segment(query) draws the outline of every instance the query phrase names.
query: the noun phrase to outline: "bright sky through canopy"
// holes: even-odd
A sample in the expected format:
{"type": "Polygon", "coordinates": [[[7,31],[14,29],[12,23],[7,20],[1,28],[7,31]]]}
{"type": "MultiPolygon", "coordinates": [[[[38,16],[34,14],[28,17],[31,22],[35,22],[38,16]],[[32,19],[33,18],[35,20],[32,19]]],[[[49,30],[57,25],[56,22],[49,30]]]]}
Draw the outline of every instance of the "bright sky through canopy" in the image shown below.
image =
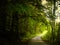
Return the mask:
{"type": "Polygon", "coordinates": [[[57,9],[55,13],[57,17],[55,21],[58,23],[59,21],[60,23],[60,4],[59,6],[60,2],[58,1],[57,0],[56,5],[57,9]]]}
{"type": "Polygon", "coordinates": [[[45,0],[40,0],[42,1],[42,5],[46,5],[47,3],[47,1],[45,0]]]}

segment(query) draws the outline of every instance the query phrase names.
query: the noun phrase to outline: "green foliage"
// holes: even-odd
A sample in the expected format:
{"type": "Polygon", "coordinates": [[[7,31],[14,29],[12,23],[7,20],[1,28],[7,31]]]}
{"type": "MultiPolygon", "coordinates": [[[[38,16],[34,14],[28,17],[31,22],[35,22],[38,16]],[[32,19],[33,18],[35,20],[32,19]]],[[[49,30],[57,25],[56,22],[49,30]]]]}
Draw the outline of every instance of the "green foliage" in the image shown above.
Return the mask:
{"type": "Polygon", "coordinates": [[[31,5],[26,5],[20,4],[12,5],[14,4],[9,4],[6,11],[8,12],[6,13],[11,13],[12,12],[13,13],[15,11],[19,13],[21,17],[22,16],[24,15],[27,16],[36,16],[37,12],[37,10],[35,10],[35,7],[31,5]]]}
{"type": "MultiPolygon", "coordinates": [[[[14,39],[15,41],[21,39],[20,40],[20,41],[23,40],[24,41],[29,39],[35,36],[36,36],[37,33],[41,33],[46,30],[47,30],[49,34],[46,34],[43,38],[48,40],[49,39],[51,38],[51,34],[52,30],[49,20],[47,20],[46,15],[46,14],[43,10],[47,8],[45,7],[41,4],[41,0],[6,0],[8,1],[8,5],[7,3],[4,9],[7,15],[6,14],[5,28],[6,34],[11,35],[10,37],[12,42],[12,39],[14,39]],[[17,38],[18,39],[15,38],[16,36],[17,38]],[[8,34],[8,32],[9,32],[9,33],[8,34]],[[12,37],[13,37],[14,38],[12,38],[12,37]],[[15,39],[16,39],[17,40],[15,40],[15,39]]],[[[46,10],[49,10],[49,12],[47,12],[49,16],[50,20],[51,19],[55,18],[51,15],[51,12],[50,7],[46,10]]],[[[4,12],[4,11],[3,10],[3,12],[4,12]]],[[[8,37],[7,36],[7,38],[8,38],[8,37]]]]}

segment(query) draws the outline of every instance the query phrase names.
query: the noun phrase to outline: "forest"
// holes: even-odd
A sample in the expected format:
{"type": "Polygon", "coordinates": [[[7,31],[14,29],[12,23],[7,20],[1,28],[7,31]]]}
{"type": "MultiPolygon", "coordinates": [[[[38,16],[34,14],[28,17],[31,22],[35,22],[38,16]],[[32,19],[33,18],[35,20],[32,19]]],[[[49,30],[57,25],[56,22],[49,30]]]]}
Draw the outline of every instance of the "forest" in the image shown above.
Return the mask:
{"type": "Polygon", "coordinates": [[[60,1],[58,0],[0,0],[0,45],[59,45],[60,43],[60,1]]]}

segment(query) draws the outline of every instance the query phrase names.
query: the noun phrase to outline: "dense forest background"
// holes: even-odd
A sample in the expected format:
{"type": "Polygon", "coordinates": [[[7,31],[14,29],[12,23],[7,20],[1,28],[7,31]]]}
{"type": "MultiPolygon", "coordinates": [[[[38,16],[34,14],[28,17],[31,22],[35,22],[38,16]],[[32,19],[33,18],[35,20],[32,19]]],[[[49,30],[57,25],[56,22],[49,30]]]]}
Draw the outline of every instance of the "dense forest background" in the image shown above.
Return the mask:
{"type": "Polygon", "coordinates": [[[47,33],[43,36],[42,37],[43,40],[47,42],[51,45],[55,44],[53,45],[59,45],[60,41],[60,24],[55,22],[56,17],[55,14],[55,10],[58,10],[56,8],[52,9],[52,6],[53,4],[55,8],[55,1],[59,1],[57,0],[45,0],[47,1],[45,4],[43,0],[0,0],[0,45],[3,45],[1,44],[6,45],[28,45],[29,40],[34,37],[41,34],[45,31],[47,31],[47,33]],[[52,12],[53,9],[53,14],[52,12]]]}

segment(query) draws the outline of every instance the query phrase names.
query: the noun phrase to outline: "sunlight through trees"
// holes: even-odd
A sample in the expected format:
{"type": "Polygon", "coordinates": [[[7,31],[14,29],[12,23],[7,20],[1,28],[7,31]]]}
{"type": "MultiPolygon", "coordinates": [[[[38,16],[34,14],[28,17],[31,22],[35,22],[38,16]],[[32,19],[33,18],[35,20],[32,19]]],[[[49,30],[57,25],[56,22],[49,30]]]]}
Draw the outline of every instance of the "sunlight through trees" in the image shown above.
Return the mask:
{"type": "MultiPolygon", "coordinates": [[[[51,45],[53,45],[54,42],[54,45],[55,45],[59,44],[60,40],[59,42],[60,36],[60,24],[59,26],[60,22],[60,1],[58,0],[1,0],[0,3],[1,3],[0,6],[1,6],[0,9],[0,32],[1,38],[3,38],[7,40],[6,43],[8,41],[10,44],[15,45],[27,45],[28,42],[34,37],[38,35],[41,36],[42,41],[43,40],[47,42],[51,45]],[[58,38],[59,36],[59,40],[58,38]]],[[[40,40],[40,37],[38,37],[39,38],[40,40]]]]}

